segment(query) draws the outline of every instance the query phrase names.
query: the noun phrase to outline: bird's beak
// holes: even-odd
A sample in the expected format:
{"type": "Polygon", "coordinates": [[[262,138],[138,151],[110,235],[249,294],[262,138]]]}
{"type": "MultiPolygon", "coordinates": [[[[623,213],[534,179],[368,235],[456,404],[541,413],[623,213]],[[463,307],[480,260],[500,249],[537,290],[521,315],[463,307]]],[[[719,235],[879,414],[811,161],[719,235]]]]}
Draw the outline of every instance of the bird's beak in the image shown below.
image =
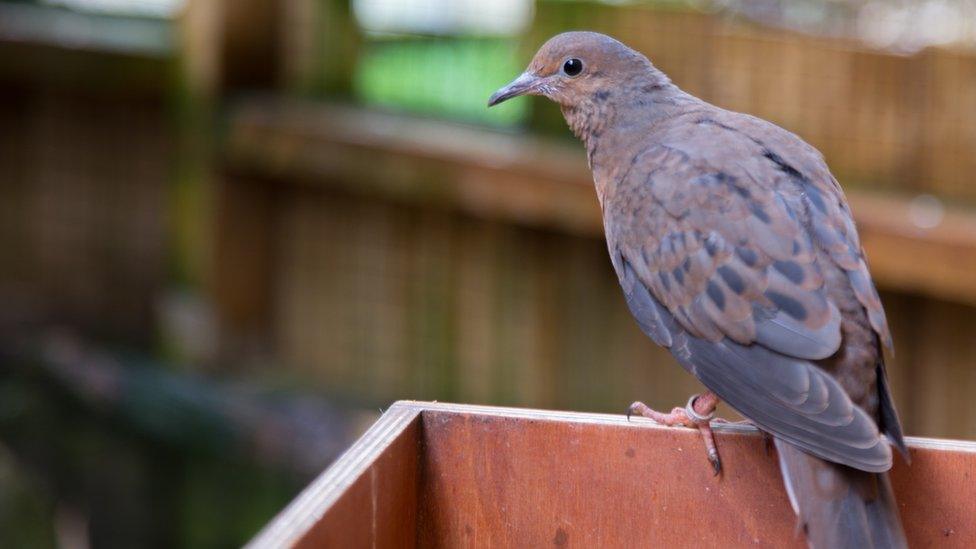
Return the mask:
{"type": "Polygon", "coordinates": [[[526,70],[514,80],[494,93],[488,100],[488,107],[494,106],[514,97],[531,93],[535,91],[535,87],[539,80],[537,76],[526,70]]]}

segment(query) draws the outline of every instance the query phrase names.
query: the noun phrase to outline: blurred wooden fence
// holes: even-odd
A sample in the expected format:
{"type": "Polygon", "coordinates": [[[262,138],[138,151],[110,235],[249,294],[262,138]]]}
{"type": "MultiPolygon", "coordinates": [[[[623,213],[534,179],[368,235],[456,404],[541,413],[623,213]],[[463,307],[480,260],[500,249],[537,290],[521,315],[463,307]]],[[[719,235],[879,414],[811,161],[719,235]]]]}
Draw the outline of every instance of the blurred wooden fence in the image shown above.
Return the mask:
{"type": "MultiPolygon", "coordinates": [[[[41,296],[91,326],[113,325],[153,337],[152,308],[163,286],[173,282],[170,245],[184,238],[204,274],[179,280],[202,285],[217,301],[226,356],[247,364],[247,351],[268,346],[280,360],[279,374],[332,393],[348,393],[377,406],[402,397],[616,411],[638,398],[663,406],[682,402],[697,384],[641,335],[627,313],[609,265],[580,148],[531,147],[528,140],[477,129],[459,133],[452,126],[351,110],[342,121],[361,132],[343,132],[337,112],[308,101],[295,110],[279,109],[287,92],[348,91],[358,38],[344,0],[250,0],[234,4],[221,41],[208,23],[188,30],[186,55],[198,62],[192,79],[221,83],[222,100],[256,87],[271,94],[229,112],[220,162],[200,161],[203,169],[216,168],[218,181],[190,184],[189,205],[171,190],[175,148],[199,142],[166,126],[166,101],[151,77],[147,95],[84,91],[58,83],[66,52],[40,56],[45,47],[3,43],[0,57],[1,97],[0,167],[10,176],[0,190],[0,241],[7,256],[0,282],[12,294],[41,296]],[[192,202],[212,192],[218,215],[192,202]],[[184,222],[192,226],[178,238],[168,231],[184,222]],[[342,29],[335,49],[325,28],[342,29]]],[[[976,267],[975,192],[967,180],[976,163],[976,63],[973,54],[932,50],[905,57],[870,51],[853,44],[749,26],[698,13],[642,7],[542,1],[525,44],[525,60],[549,33],[580,27],[609,31],[647,54],[680,85],[719,104],[775,120],[820,147],[845,186],[885,192],[884,200],[857,193],[855,207],[896,334],[895,389],[910,434],[976,437],[976,410],[968,397],[976,388],[976,267]],[[902,216],[908,195],[923,191],[962,205],[933,230],[914,227],[902,216]]],[[[533,103],[531,129],[566,133],[555,107],[533,103]]],[[[76,73],[77,82],[110,81],[114,70],[76,73]]],[[[162,62],[155,77],[177,68],[162,62]]]]}
{"type": "MultiPolygon", "coordinates": [[[[848,187],[861,186],[907,193],[926,192],[976,205],[976,187],[970,181],[976,162],[976,53],[932,48],[908,56],[870,49],[852,40],[814,36],[742,22],[731,17],[674,6],[633,3],[618,5],[589,1],[538,0],[531,30],[522,39],[522,56],[526,64],[539,45],[559,31],[586,29],[609,33],[642,52],[684,89],[720,106],[769,119],[801,135],[824,153],[838,178],[848,187]]],[[[282,82],[290,89],[320,95],[348,89],[355,67],[357,43],[356,23],[343,0],[291,0],[285,4],[289,31],[283,38],[282,82]],[[322,29],[342,29],[326,40],[322,29]]],[[[533,104],[531,127],[537,131],[567,135],[559,111],[538,100],[533,104]]]]}
{"type": "MultiPolygon", "coordinates": [[[[273,343],[291,374],[326,390],[342,390],[380,405],[396,395],[457,401],[610,411],[619,411],[636,398],[670,406],[697,389],[697,383],[640,332],[628,313],[607,258],[596,201],[580,149],[427,121],[296,102],[264,99],[245,103],[233,111],[225,162],[237,187],[266,189],[263,213],[264,227],[249,226],[248,234],[271,233],[269,240],[248,239],[233,263],[239,271],[261,271],[273,257],[269,284],[244,287],[224,298],[235,307],[226,316],[229,325],[270,318],[273,343]]],[[[975,294],[960,295],[956,303],[927,295],[886,291],[883,296],[895,334],[897,354],[890,368],[898,402],[912,434],[976,437],[976,412],[967,394],[976,386],[975,294]]],[[[960,241],[938,231],[904,239],[906,217],[887,203],[855,192],[855,210],[867,212],[861,223],[865,239],[887,266],[874,272],[884,290],[923,249],[943,261],[976,259],[976,230],[960,241]]],[[[225,223],[240,227],[231,209],[224,209],[225,223]]],[[[935,268],[915,274],[940,277],[948,272],[935,268]]],[[[972,228],[972,220],[956,213],[953,220],[972,228]]],[[[961,287],[967,272],[958,270],[954,283],[961,287]]]]}
{"type": "MultiPolygon", "coordinates": [[[[596,206],[578,147],[558,153],[496,134],[458,131],[449,126],[265,98],[232,111],[224,163],[230,197],[221,213],[225,247],[234,267],[223,295],[225,327],[243,326],[246,334],[265,333],[293,376],[379,404],[397,397],[617,411],[638,397],[665,406],[680,402],[697,384],[641,335],[627,313],[606,257],[596,206]],[[233,273],[252,272],[248,284],[234,284],[233,273]]],[[[968,182],[976,136],[976,57],[937,49],[906,57],[867,50],[852,43],[745,25],[695,12],[577,2],[541,2],[524,46],[525,61],[545,38],[564,29],[589,28],[609,32],[646,53],[681,86],[723,106],[773,119],[819,146],[847,187],[872,189],[893,198],[857,193],[855,206],[896,335],[898,354],[891,369],[909,433],[944,436],[976,436],[976,413],[966,395],[975,388],[976,333],[976,218],[968,208],[953,212],[934,230],[917,229],[905,216],[909,194],[924,191],[952,201],[976,198],[968,182]]],[[[305,22],[289,26],[278,71],[280,85],[305,95],[350,89],[340,83],[354,71],[354,22],[339,2],[290,1],[286,13],[305,22]],[[324,26],[345,29],[332,48],[316,32],[324,26]]],[[[543,133],[567,133],[556,109],[540,101],[533,104],[530,128],[543,133]]]]}
{"type": "MultiPolygon", "coordinates": [[[[824,153],[837,177],[847,186],[866,185],[887,191],[928,192],[976,204],[976,186],[971,183],[976,164],[976,53],[931,48],[910,56],[870,50],[853,41],[812,36],[739,22],[718,15],[641,6],[608,6],[589,2],[539,2],[534,26],[526,42],[527,54],[553,34],[569,29],[590,29],[608,33],[644,53],[682,88],[722,107],[769,119],[802,136],[824,153]]],[[[564,123],[549,110],[536,109],[540,124],[561,128],[564,123]]]]}
{"type": "Polygon", "coordinates": [[[80,47],[68,47],[81,20],[81,31],[131,33],[144,39],[144,32],[163,26],[124,21],[108,25],[80,15],[58,26],[49,18],[60,13],[22,4],[0,4],[0,181],[0,300],[4,304],[0,322],[23,314],[76,325],[103,336],[147,342],[151,341],[154,296],[166,283],[168,183],[174,159],[175,135],[167,116],[167,92],[175,58],[161,50],[168,45],[144,44],[108,47],[99,41],[112,38],[101,35],[80,47]]]}

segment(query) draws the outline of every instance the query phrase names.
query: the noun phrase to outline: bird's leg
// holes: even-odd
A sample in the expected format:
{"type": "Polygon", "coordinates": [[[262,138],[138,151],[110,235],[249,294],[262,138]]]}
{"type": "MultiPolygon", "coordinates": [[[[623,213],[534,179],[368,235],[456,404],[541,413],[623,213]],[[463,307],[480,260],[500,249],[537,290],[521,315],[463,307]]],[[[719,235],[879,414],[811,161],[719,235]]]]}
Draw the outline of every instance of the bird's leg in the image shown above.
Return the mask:
{"type": "Polygon", "coordinates": [[[710,422],[719,399],[713,392],[707,391],[699,395],[693,395],[684,408],[676,407],[666,414],[653,410],[643,403],[638,401],[633,403],[628,409],[627,416],[638,415],[651,419],[657,423],[669,426],[681,425],[698,429],[701,435],[706,448],[708,459],[712,466],[715,475],[719,475],[722,469],[721,462],[710,426],[710,422]]]}

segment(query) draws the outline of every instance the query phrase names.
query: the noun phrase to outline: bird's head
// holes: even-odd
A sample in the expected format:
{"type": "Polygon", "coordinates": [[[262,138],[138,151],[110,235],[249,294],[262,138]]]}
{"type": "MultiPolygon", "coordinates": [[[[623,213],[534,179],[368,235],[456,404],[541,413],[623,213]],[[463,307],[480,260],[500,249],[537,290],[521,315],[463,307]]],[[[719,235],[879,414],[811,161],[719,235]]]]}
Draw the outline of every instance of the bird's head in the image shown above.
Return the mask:
{"type": "Polygon", "coordinates": [[[547,41],[538,51],[525,71],[514,80],[493,94],[488,101],[489,107],[520,95],[543,95],[567,109],[606,101],[629,82],[646,77],[654,70],[647,58],[611,37],[599,33],[578,31],[559,34],[547,41]]]}

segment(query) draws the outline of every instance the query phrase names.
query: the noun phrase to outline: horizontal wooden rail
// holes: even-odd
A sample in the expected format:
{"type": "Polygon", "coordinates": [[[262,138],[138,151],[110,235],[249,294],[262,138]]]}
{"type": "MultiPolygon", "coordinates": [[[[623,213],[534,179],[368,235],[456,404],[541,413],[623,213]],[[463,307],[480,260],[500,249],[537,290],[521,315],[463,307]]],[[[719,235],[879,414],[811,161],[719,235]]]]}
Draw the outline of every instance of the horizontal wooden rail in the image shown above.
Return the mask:
{"type": "MultiPolygon", "coordinates": [[[[662,427],[644,419],[627,420],[624,416],[399,401],[332,466],[318,478],[251,542],[250,548],[291,547],[363,547],[556,546],[763,547],[803,547],[795,533],[795,520],[782,484],[775,456],[764,450],[763,440],[751,426],[717,425],[717,440],[725,467],[722,477],[713,477],[696,430],[662,427]]],[[[976,547],[976,443],[910,438],[911,467],[897,459],[891,477],[911,546],[976,547]]]]}
{"type": "MultiPolygon", "coordinates": [[[[552,228],[593,236],[603,233],[600,214],[581,146],[522,135],[506,134],[473,127],[319,103],[261,98],[241,103],[231,112],[225,154],[229,170],[323,185],[409,202],[440,204],[478,216],[552,228]]],[[[976,211],[949,208],[933,228],[920,228],[911,220],[911,198],[882,196],[859,190],[848,193],[875,278],[882,288],[920,293],[955,302],[976,304],[976,211]]]]}
{"type": "Polygon", "coordinates": [[[163,17],[91,13],[51,6],[18,3],[12,4],[0,4],[0,42],[45,45],[66,49],[149,58],[167,58],[174,55],[172,21],[163,17]]]}
{"type": "Polygon", "coordinates": [[[172,38],[173,26],[169,20],[151,18],[121,17],[77,12],[57,7],[17,3],[0,3],[0,84],[6,89],[20,89],[26,86],[51,85],[60,90],[124,93],[150,97],[161,97],[171,92],[174,76],[179,74],[176,64],[177,54],[172,38]]]}

